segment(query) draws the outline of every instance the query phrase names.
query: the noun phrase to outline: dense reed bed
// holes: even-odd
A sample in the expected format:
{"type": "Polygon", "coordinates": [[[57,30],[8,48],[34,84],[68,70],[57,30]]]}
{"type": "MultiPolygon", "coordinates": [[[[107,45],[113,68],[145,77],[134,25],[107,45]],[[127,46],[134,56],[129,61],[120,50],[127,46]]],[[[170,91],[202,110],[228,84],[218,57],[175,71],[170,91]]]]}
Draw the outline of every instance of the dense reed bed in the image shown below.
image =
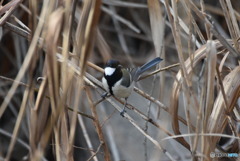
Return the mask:
{"type": "Polygon", "coordinates": [[[0,160],[8,161],[21,160],[65,160],[69,161],[74,160],[80,161],[91,160],[97,161],[106,160],[146,161],[187,160],[236,160],[239,154],[240,86],[240,51],[239,38],[240,2],[227,0],[214,1],[176,0],[76,0],[16,0],[6,1],[2,0],[0,11],[0,111],[0,160]],[[132,68],[141,65],[158,56],[164,59],[157,68],[144,74],[136,84],[133,92],[128,101],[125,117],[119,115],[125,101],[112,96],[105,98],[100,97],[104,92],[101,81],[105,62],[110,58],[119,60],[123,66],[132,68]]]}

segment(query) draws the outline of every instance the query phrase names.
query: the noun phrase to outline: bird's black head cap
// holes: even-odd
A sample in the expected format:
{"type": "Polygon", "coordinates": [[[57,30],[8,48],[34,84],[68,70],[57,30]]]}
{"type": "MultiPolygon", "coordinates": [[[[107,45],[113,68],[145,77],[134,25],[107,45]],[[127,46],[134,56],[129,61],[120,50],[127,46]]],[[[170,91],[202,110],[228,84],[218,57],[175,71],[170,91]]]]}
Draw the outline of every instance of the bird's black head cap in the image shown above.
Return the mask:
{"type": "Polygon", "coordinates": [[[106,64],[106,67],[116,68],[120,65],[119,61],[111,59],[112,60],[108,60],[106,64]]]}

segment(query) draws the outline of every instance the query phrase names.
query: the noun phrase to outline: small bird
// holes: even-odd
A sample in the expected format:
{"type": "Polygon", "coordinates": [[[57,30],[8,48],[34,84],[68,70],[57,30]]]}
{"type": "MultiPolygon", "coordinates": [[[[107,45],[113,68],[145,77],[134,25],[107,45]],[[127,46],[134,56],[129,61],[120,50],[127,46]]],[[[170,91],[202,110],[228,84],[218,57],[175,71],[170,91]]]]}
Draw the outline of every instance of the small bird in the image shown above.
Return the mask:
{"type": "Polygon", "coordinates": [[[132,91],[134,86],[134,82],[138,81],[138,79],[142,73],[155,66],[163,60],[159,56],[140,67],[133,69],[129,69],[123,68],[117,60],[109,60],[106,64],[105,68],[104,69],[104,75],[102,79],[102,82],[104,89],[108,92],[103,95],[103,97],[107,96],[108,93],[119,98],[125,98],[125,103],[123,109],[120,113],[120,115],[124,117],[125,109],[127,102],[127,100],[130,95],[132,91]]]}

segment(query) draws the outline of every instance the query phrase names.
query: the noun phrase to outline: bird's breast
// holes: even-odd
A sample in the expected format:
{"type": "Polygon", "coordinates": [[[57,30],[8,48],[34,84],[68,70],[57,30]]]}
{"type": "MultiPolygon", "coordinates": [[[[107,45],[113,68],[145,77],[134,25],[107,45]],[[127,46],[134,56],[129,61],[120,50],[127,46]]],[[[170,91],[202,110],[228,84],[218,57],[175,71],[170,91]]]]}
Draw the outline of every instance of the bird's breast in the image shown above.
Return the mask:
{"type": "Polygon", "coordinates": [[[128,87],[126,87],[122,85],[121,84],[122,80],[119,81],[114,84],[114,86],[112,86],[112,91],[114,95],[115,96],[119,98],[125,98],[129,97],[133,89],[133,83],[128,87]]]}

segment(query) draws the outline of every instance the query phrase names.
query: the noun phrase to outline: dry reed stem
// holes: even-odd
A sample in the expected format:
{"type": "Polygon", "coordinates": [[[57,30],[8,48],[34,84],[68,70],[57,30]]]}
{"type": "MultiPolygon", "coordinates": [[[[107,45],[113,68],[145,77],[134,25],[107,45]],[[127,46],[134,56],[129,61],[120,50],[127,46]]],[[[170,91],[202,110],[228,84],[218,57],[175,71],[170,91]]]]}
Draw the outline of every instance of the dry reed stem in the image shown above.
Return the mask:
{"type": "Polygon", "coordinates": [[[67,73],[68,69],[67,61],[69,58],[69,49],[70,41],[71,29],[73,21],[73,17],[75,17],[72,15],[74,12],[74,6],[76,2],[75,0],[74,1],[72,4],[71,1],[65,1],[65,5],[66,5],[64,14],[64,18],[65,22],[63,26],[63,36],[62,47],[62,51],[61,53],[63,58],[63,62],[61,66],[62,76],[61,74],[62,83],[62,87],[63,93],[66,93],[67,89],[68,90],[67,88],[71,82],[72,81],[67,81],[72,79],[72,73],[69,74],[68,71],[67,73]],[[73,11],[71,11],[72,9],[73,11]]]}
{"type": "Polygon", "coordinates": [[[223,0],[220,0],[220,3],[223,9],[224,16],[227,23],[230,34],[234,44],[238,52],[239,50],[239,45],[237,41],[237,39],[238,39],[240,35],[239,34],[239,28],[237,24],[235,15],[233,14],[233,10],[231,4],[228,0],[227,1],[223,0]]]}
{"type": "Polygon", "coordinates": [[[12,15],[11,16],[16,23],[17,21],[17,25],[18,23],[23,29],[27,30],[27,32],[31,33],[31,30],[20,20],[16,17],[17,16],[12,15]]]}
{"type": "Polygon", "coordinates": [[[178,135],[170,136],[166,137],[161,140],[162,141],[163,141],[176,138],[181,137],[186,137],[188,136],[193,137],[197,135],[203,136],[216,137],[216,136],[218,137],[231,138],[240,140],[240,138],[238,137],[233,136],[220,133],[203,133],[199,134],[195,133],[190,133],[186,134],[178,135]]]}
{"type": "MultiPolygon", "coordinates": [[[[188,75],[186,69],[186,67],[184,63],[183,53],[182,48],[182,44],[180,38],[179,23],[177,7],[176,5],[177,5],[175,1],[172,1],[173,12],[173,16],[170,11],[170,7],[168,3],[169,2],[164,2],[166,3],[165,6],[167,8],[167,12],[169,20],[172,26],[172,30],[175,43],[176,43],[176,47],[178,52],[178,56],[180,63],[181,68],[181,72],[183,76],[182,78],[185,82],[186,81],[187,86],[190,87],[190,80],[188,79],[188,75]]],[[[173,124],[172,126],[175,133],[176,134],[180,134],[179,128],[178,121],[174,118],[178,116],[173,114],[172,116],[173,120],[172,124],[173,124]]],[[[190,149],[189,144],[182,138],[178,138],[180,142],[182,142],[187,149],[190,149]]],[[[171,112],[174,113],[174,112],[175,111],[171,112]]],[[[171,110],[173,110],[172,108],[171,110]]]]}
{"type": "Polygon", "coordinates": [[[163,45],[164,29],[164,19],[162,15],[162,6],[160,4],[159,0],[148,0],[148,7],[150,19],[150,22],[152,34],[153,42],[155,49],[155,54],[160,57],[162,49],[163,45]]]}
{"type": "MultiPolygon", "coordinates": [[[[226,1],[227,5],[229,14],[230,14],[230,18],[231,18],[234,31],[235,36],[237,39],[236,40],[239,38],[240,34],[239,26],[238,26],[236,17],[235,12],[232,6],[231,1],[227,0],[226,1]]],[[[236,48],[239,52],[238,48],[239,50],[238,46],[239,47],[238,43],[236,44],[237,48],[236,48]]]]}
{"type": "Polygon", "coordinates": [[[213,41],[208,40],[207,44],[206,45],[206,50],[207,66],[206,71],[207,69],[206,83],[206,100],[205,108],[204,113],[205,111],[204,118],[205,123],[204,124],[204,128],[206,128],[206,124],[207,126],[209,116],[212,110],[213,105],[214,101],[214,89],[215,83],[214,85],[216,74],[217,56],[217,52],[215,42],[213,41]]]}
{"type": "MultiPolygon", "coordinates": [[[[74,73],[70,71],[69,73],[68,70],[67,61],[69,57],[69,52],[68,54],[70,42],[70,36],[71,34],[75,8],[76,6],[76,0],[72,0],[74,1],[65,1],[64,6],[65,4],[64,12],[64,20],[65,22],[63,26],[63,31],[62,50],[63,62],[60,69],[61,69],[61,76],[62,84],[61,82],[62,92],[62,103],[59,108],[65,108],[67,105],[66,101],[71,100],[68,97],[69,88],[73,82],[73,77],[74,73]]],[[[59,132],[65,136],[60,139],[60,142],[64,142],[64,144],[61,144],[61,150],[60,148],[61,156],[59,156],[59,161],[62,157],[66,160],[74,160],[73,155],[72,148],[69,147],[71,147],[73,143],[72,144],[73,137],[69,136],[71,135],[69,131],[71,125],[69,125],[69,117],[66,109],[65,112],[62,117],[63,119],[60,120],[61,125],[59,128],[59,132]]],[[[73,108],[72,110],[75,116],[76,111],[73,108]]],[[[80,111],[76,113],[80,114],[80,111]]],[[[57,150],[56,148],[56,152],[57,154],[57,150]]],[[[70,109],[69,106],[68,109],[70,109]]]]}
{"type": "MultiPolygon", "coordinates": [[[[87,145],[89,149],[93,149],[92,141],[91,140],[89,134],[89,132],[88,132],[83,119],[81,116],[78,116],[78,120],[79,124],[81,127],[83,135],[86,141],[87,145]]],[[[98,161],[98,158],[97,157],[93,157],[94,161],[98,161]]],[[[92,150],[89,152],[93,155],[94,155],[94,151],[92,150]]]]}
{"type": "MultiPolygon", "coordinates": [[[[59,75],[58,77],[59,70],[57,64],[57,60],[55,56],[59,35],[61,30],[61,26],[63,14],[63,8],[60,7],[56,10],[51,13],[52,5],[50,2],[49,7],[47,12],[49,17],[47,18],[49,22],[47,26],[46,27],[46,31],[42,32],[43,36],[46,35],[45,40],[46,38],[46,50],[47,54],[46,56],[45,67],[46,71],[44,74],[47,78],[47,82],[48,82],[46,87],[43,84],[43,87],[48,89],[51,107],[51,109],[53,113],[53,120],[52,124],[48,124],[48,128],[43,129],[42,135],[38,138],[39,142],[32,145],[37,147],[37,149],[32,151],[32,159],[34,159],[39,160],[42,156],[44,153],[43,149],[44,150],[46,146],[53,128],[54,130],[56,145],[56,150],[60,149],[59,145],[59,139],[58,141],[59,136],[57,132],[57,130],[54,126],[56,125],[58,117],[62,119],[62,113],[63,109],[58,105],[62,103],[57,101],[60,97],[58,89],[60,85],[59,80],[59,75]]],[[[42,113],[48,113],[48,110],[44,110],[44,108],[42,108],[38,111],[34,112],[32,116],[37,115],[40,119],[42,113]]],[[[61,155],[57,152],[55,157],[59,158],[60,156],[61,155]]],[[[39,98],[42,98],[41,94],[47,94],[45,93],[39,93],[39,98]]],[[[42,122],[40,126],[44,127],[47,126],[42,124],[46,122],[42,122]]],[[[37,122],[36,120],[36,124],[31,126],[37,126],[37,122]]],[[[41,106],[45,104],[40,105],[36,104],[36,106],[41,106]]],[[[34,137],[33,137],[32,139],[38,139],[34,137]]],[[[49,117],[47,120],[49,121],[49,117]]],[[[60,138],[61,139],[65,137],[60,138]]]]}
{"type": "MultiPolygon", "coordinates": [[[[207,131],[207,126],[209,122],[209,116],[211,115],[212,107],[213,109],[214,98],[214,94],[215,80],[216,74],[217,56],[217,52],[215,42],[213,41],[208,40],[206,46],[206,61],[205,78],[205,84],[203,87],[203,92],[204,96],[202,105],[203,110],[202,127],[202,133],[206,133],[207,131]]],[[[204,151],[205,148],[203,147],[208,146],[209,141],[209,137],[203,137],[202,140],[202,150],[200,151],[204,151]]]]}
{"type": "Polygon", "coordinates": [[[100,144],[97,149],[95,153],[93,154],[92,155],[87,161],[89,161],[93,159],[94,159],[94,158],[97,154],[97,152],[98,154],[101,147],[103,144],[104,143],[100,143],[100,144]]]}
{"type": "MultiPolygon", "coordinates": [[[[85,113],[78,111],[77,112],[78,114],[85,117],[90,119],[92,120],[96,119],[94,117],[85,113]]],[[[67,110],[74,111],[71,107],[66,107],[69,109],[67,110]]]]}
{"type": "MultiPolygon", "coordinates": [[[[54,140],[56,146],[55,147],[56,157],[58,161],[61,157],[62,158],[66,159],[66,146],[68,142],[68,134],[66,134],[67,130],[66,115],[62,114],[64,106],[59,106],[59,102],[60,96],[59,90],[60,86],[59,69],[57,62],[57,57],[56,59],[55,54],[57,50],[57,45],[60,34],[63,18],[63,8],[60,7],[50,15],[46,33],[46,49],[47,53],[46,58],[46,64],[48,83],[48,87],[50,99],[51,107],[54,116],[55,114],[56,116],[56,110],[61,109],[60,111],[59,120],[53,128],[54,140]]],[[[73,158],[68,158],[69,160],[73,160],[73,158]]],[[[45,139],[48,140],[48,138],[45,139]]]]}
{"type": "Polygon", "coordinates": [[[0,9],[0,15],[4,15],[0,18],[0,26],[2,26],[12,14],[14,11],[19,5],[23,0],[14,0],[7,3],[7,4],[0,9]],[[2,14],[6,13],[5,14],[5,15],[2,14]]]}
{"type": "MultiPolygon", "coordinates": [[[[16,142],[18,142],[22,147],[27,149],[30,150],[31,149],[27,142],[26,142],[23,140],[19,138],[16,138],[16,142]]],[[[13,137],[12,133],[10,133],[2,129],[0,129],[0,133],[5,136],[9,138],[12,138],[13,137]]]]}
{"type": "MultiPolygon", "coordinates": [[[[209,39],[211,39],[210,33],[210,29],[208,25],[206,23],[205,26],[205,30],[207,35],[207,39],[211,40],[209,39]]],[[[200,3],[201,7],[201,11],[204,13],[207,13],[205,12],[206,10],[205,4],[203,0],[201,0],[200,3]]]]}
{"type": "Polygon", "coordinates": [[[17,136],[22,122],[22,120],[24,116],[27,105],[27,98],[29,94],[29,89],[27,88],[24,93],[22,104],[21,103],[20,109],[16,122],[13,132],[13,133],[10,144],[9,145],[9,146],[5,160],[7,161],[10,160],[11,155],[14,148],[14,144],[15,146],[17,136]]]}
{"type": "Polygon", "coordinates": [[[147,5],[142,3],[127,2],[123,1],[113,1],[103,0],[103,3],[106,4],[114,6],[122,7],[133,8],[147,8],[147,5]]]}
{"type": "Polygon", "coordinates": [[[49,106],[49,100],[45,99],[46,95],[48,95],[47,86],[47,79],[44,79],[41,84],[39,88],[38,93],[34,107],[30,110],[31,114],[30,115],[31,122],[30,123],[30,137],[29,139],[31,150],[30,156],[33,156],[33,153],[36,151],[38,142],[40,139],[41,134],[43,131],[47,123],[48,118],[47,115],[50,107],[49,106]],[[41,117],[41,122],[39,122],[39,120],[41,117]],[[41,108],[44,107],[46,108],[41,108]]]}
{"type": "Polygon", "coordinates": [[[4,27],[5,27],[17,34],[26,38],[29,40],[30,40],[30,33],[27,31],[23,29],[8,22],[7,21],[4,25],[4,27]]]}
{"type": "Polygon", "coordinates": [[[111,161],[110,154],[105,140],[104,137],[101,127],[98,116],[96,109],[96,106],[94,106],[93,100],[89,89],[87,87],[86,92],[88,98],[88,102],[89,102],[93,117],[96,119],[93,121],[94,125],[96,128],[97,133],[100,140],[100,145],[102,145],[104,149],[104,159],[107,161],[111,161]]]}
{"type": "MultiPolygon", "coordinates": [[[[87,61],[89,57],[93,47],[94,37],[96,33],[96,27],[98,23],[100,12],[101,1],[95,0],[90,0],[88,1],[84,1],[82,14],[79,22],[78,25],[76,33],[76,40],[74,48],[74,52],[75,54],[80,56],[80,60],[77,64],[79,65],[80,69],[80,77],[76,84],[76,95],[79,96],[81,92],[83,83],[83,78],[86,67],[87,61]]],[[[79,99],[75,99],[74,104],[74,111],[73,116],[70,122],[71,127],[70,128],[69,140],[68,149],[68,155],[69,157],[72,153],[73,149],[72,148],[73,143],[75,134],[75,129],[77,121],[77,110],[79,103],[79,99]]],[[[107,159],[108,157],[104,158],[107,159]]]]}
{"type": "Polygon", "coordinates": [[[177,64],[169,65],[169,66],[158,69],[146,75],[140,77],[138,80],[139,81],[143,79],[147,78],[156,74],[163,71],[168,70],[172,68],[176,67],[180,65],[179,63],[175,63],[177,64]]]}
{"type": "Polygon", "coordinates": [[[69,160],[73,160],[73,153],[69,153],[68,149],[69,147],[68,146],[70,141],[69,136],[69,120],[68,111],[65,107],[68,105],[65,105],[68,98],[68,94],[70,85],[73,81],[73,72],[67,72],[67,61],[69,57],[69,52],[68,54],[70,42],[70,37],[72,26],[73,16],[75,9],[76,2],[75,0],[73,1],[65,1],[64,5],[65,5],[63,16],[64,20],[63,29],[62,51],[63,59],[64,60],[60,68],[61,74],[60,80],[62,80],[61,85],[62,93],[62,97],[61,97],[63,104],[60,105],[59,108],[64,108],[65,110],[63,115],[59,118],[59,122],[57,126],[56,131],[55,138],[59,135],[60,139],[55,139],[56,141],[61,143],[60,146],[56,146],[56,153],[58,157],[57,160],[62,160],[60,159],[69,160]]]}

